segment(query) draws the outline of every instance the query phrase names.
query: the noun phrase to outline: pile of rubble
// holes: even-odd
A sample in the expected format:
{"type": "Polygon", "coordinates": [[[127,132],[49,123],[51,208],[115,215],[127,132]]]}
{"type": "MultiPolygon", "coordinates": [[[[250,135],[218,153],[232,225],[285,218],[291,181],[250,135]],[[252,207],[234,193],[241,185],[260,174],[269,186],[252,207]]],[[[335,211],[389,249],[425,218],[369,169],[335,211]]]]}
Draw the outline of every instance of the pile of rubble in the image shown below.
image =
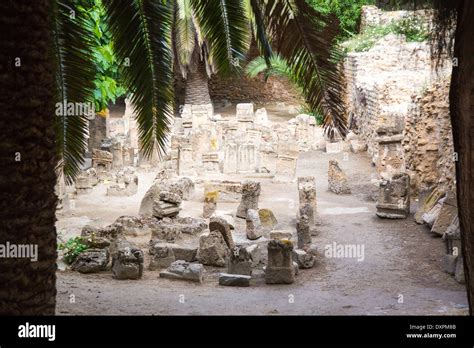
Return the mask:
{"type": "Polygon", "coordinates": [[[142,200],[139,216],[121,216],[113,224],[99,228],[85,226],[82,230],[82,236],[87,245],[88,249],[80,253],[71,266],[72,270],[84,273],[94,273],[110,270],[115,279],[140,279],[145,269],[159,272],[160,277],[202,283],[206,273],[206,267],[224,267],[225,271],[219,274],[218,283],[223,286],[250,286],[254,271],[264,272],[266,284],[290,284],[294,282],[299,269],[311,268],[316,264],[317,249],[312,242],[312,236],[317,234],[316,227],[320,222],[316,201],[316,189],[314,177],[299,177],[297,186],[300,199],[295,232],[279,230],[277,218],[270,209],[260,209],[258,204],[261,188],[260,182],[246,181],[241,184],[241,195],[240,202],[234,216],[245,221],[245,233],[246,239],[236,242],[235,233],[236,224],[214,212],[209,218],[195,218],[179,216],[181,201],[194,195],[194,183],[187,178],[169,178],[165,172],[161,172],[142,200]],[[147,253],[128,239],[137,236],[150,236],[147,253]]]}

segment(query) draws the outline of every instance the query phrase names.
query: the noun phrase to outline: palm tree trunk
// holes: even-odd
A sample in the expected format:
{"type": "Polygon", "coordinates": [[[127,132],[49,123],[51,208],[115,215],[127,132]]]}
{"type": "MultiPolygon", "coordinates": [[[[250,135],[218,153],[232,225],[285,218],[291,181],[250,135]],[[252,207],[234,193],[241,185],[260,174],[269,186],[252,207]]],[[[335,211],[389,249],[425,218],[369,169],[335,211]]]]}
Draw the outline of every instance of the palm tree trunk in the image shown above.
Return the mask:
{"type": "Polygon", "coordinates": [[[458,68],[454,66],[450,90],[450,111],[453,130],[454,147],[459,158],[456,164],[456,172],[457,190],[461,235],[461,239],[464,261],[465,277],[471,316],[474,315],[474,195],[474,149],[473,145],[474,137],[474,46],[471,41],[474,36],[474,0],[465,0],[460,3],[459,7],[455,39],[454,56],[458,61],[458,68]]]}
{"type": "Polygon", "coordinates": [[[208,80],[205,63],[204,61],[199,60],[195,71],[189,71],[187,75],[185,91],[185,104],[191,104],[195,105],[210,104],[211,100],[209,91],[208,80]]]}
{"type": "Polygon", "coordinates": [[[14,258],[12,254],[0,259],[0,315],[51,315],[55,313],[56,279],[56,243],[55,212],[57,200],[54,191],[56,180],[54,169],[55,165],[54,102],[55,98],[54,61],[52,54],[52,1],[48,0],[0,1],[0,113],[0,140],[2,147],[0,170],[0,191],[2,195],[0,202],[0,245],[32,245],[33,254],[24,254],[27,258],[14,258]],[[34,249],[37,245],[37,261],[34,263],[34,249]]]}

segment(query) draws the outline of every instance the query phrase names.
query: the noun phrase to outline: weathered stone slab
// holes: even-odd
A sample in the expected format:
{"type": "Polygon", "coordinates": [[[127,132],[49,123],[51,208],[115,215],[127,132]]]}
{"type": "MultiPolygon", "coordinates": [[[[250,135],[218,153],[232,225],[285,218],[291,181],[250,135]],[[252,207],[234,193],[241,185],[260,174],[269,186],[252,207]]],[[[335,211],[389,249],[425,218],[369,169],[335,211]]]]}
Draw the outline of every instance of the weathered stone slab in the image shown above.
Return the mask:
{"type": "Polygon", "coordinates": [[[153,202],[153,216],[160,218],[169,217],[173,217],[178,215],[181,208],[180,208],[178,204],[166,202],[159,200],[153,202]]]}
{"type": "Polygon", "coordinates": [[[304,214],[301,214],[297,222],[297,234],[298,242],[297,244],[299,249],[303,249],[310,245],[312,241],[311,238],[310,225],[308,216],[304,214]]]}
{"type": "Polygon", "coordinates": [[[167,270],[160,272],[160,277],[165,278],[174,279],[185,280],[202,283],[203,277],[204,268],[202,264],[191,263],[181,260],[177,260],[171,264],[167,270]]]}
{"type": "Polygon", "coordinates": [[[248,209],[247,211],[246,224],[246,232],[247,238],[251,240],[255,240],[259,238],[263,235],[264,231],[263,227],[261,224],[259,216],[258,211],[253,209],[248,209]]]}
{"type": "Polygon", "coordinates": [[[245,181],[242,185],[242,195],[241,202],[237,210],[236,216],[242,218],[247,218],[247,209],[253,209],[258,211],[258,201],[260,194],[261,187],[259,182],[251,181],[245,181]]]}
{"type": "Polygon", "coordinates": [[[348,181],[346,175],[340,167],[338,162],[335,160],[329,160],[328,179],[328,189],[332,192],[339,194],[350,194],[351,191],[348,185],[348,181]]]}
{"type": "Polygon", "coordinates": [[[131,243],[127,241],[117,241],[113,248],[112,257],[112,267],[113,277],[116,279],[138,279],[142,277],[143,269],[143,263],[144,259],[143,255],[143,251],[139,249],[131,243]]]}
{"type": "Polygon", "coordinates": [[[89,249],[80,253],[76,258],[71,266],[72,271],[77,271],[81,273],[97,273],[106,270],[107,266],[109,262],[109,253],[107,249],[89,249]]]}
{"type": "Polygon", "coordinates": [[[173,252],[176,260],[183,260],[188,262],[192,262],[196,261],[197,249],[199,248],[195,247],[175,246],[173,246],[173,252]]]}
{"type": "Polygon", "coordinates": [[[244,275],[238,274],[233,274],[221,273],[219,276],[219,285],[228,286],[246,287],[250,286],[250,284],[251,276],[244,275]]]}
{"type": "Polygon", "coordinates": [[[229,224],[225,219],[218,217],[211,217],[209,225],[209,230],[212,231],[219,231],[222,235],[224,239],[229,250],[234,250],[235,246],[229,224]]]}
{"type": "Polygon", "coordinates": [[[293,248],[293,244],[291,241],[283,240],[271,240],[268,244],[268,264],[265,270],[265,279],[267,284],[290,284],[294,282],[295,278],[295,268],[293,264],[292,254],[293,248]]]}
{"type": "Polygon", "coordinates": [[[410,211],[410,180],[408,174],[395,174],[391,180],[382,180],[379,187],[379,195],[376,206],[377,210],[376,215],[382,218],[397,219],[403,219],[407,217],[410,211]]]}
{"type": "Polygon", "coordinates": [[[239,274],[251,276],[252,272],[252,259],[251,255],[247,249],[241,246],[232,248],[228,261],[228,274],[239,274]]]}
{"type": "Polygon", "coordinates": [[[456,194],[453,191],[447,192],[446,197],[442,205],[438,215],[432,227],[431,232],[439,235],[443,235],[451,224],[454,219],[458,215],[456,194]]]}
{"type": "Polygon", "coordinates": [[[150,248],[150,252],[151,258],[149,266],[149,269],[152,271],[168,267],[176,260],[173,249],[175,245],[167,243],[154,243],[150,248]]]}

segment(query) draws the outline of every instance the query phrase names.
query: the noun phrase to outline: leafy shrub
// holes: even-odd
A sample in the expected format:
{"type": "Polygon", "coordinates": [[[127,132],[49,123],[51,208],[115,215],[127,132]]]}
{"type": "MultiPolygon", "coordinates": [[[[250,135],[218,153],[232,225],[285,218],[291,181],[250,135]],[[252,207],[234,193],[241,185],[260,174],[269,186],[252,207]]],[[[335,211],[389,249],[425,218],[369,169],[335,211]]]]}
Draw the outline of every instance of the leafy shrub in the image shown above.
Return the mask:
{"type": "Polygon", "coordinates": [[[362,6],[367,5],[374,5],[376,0],[306,0],[308,4],[312,6],[317,11],[326,14],[332,13],[339,19],[342,32],[339,39],[344,39],[354,35],[357,33],[359,24],[362,6]]]}
{"type": "Polygon", "coordinates": [[[421,42],[427,40],[429,37],[429,32],[421,18],[415,15],[408,15],[403,18],[399,21],[392,23],[393,32],[400,34],[405,35],[407,41],[412,42],[421,42]]]}
{"type": "Polygon", "coordinates": [[[59,246],[58,246],[60,250],[64,250],[64,259],[67,264],[72,264],[79,254],[85,250],[89,248],[84,237],[74,237],[69,239],[66,243],[60,243],[59,246]]]}
{"type": "Polygon", "coordinates": [[[367,27],[364,32],[343,43],[343,46],[347,52],[355,51],[356,52],[363,52],[367,51],[373,47],[379,39],[391,33],[402,35],[404,35],[408,42],[421,42],[429,39],[429,32],[421,18],[414,15],[409,15],[398,21],[393,21],[389,24],[367,27]]]}

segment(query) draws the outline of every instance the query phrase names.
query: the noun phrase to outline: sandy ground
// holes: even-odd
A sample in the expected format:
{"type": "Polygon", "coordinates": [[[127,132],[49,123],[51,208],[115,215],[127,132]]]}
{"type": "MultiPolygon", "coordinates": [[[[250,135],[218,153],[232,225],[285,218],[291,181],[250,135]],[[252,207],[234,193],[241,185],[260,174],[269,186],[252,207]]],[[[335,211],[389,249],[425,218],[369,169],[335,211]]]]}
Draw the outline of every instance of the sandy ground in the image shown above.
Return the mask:
{"type": "MultiPolygon", "coordinates": [[[[87,275],[67,271],[58,271],[57,314],[74,315],[141,315],[269,315],[467,315],[467,302],[465,287],[441,270],[441,257],[444,251],[444,245],[440,238],[433,237],[427,228],[416,224],[411,216],[405,220],[384,220],[376,217],[374,197],[378,188],[370,182],[375,176],[375,171],[366,154],[351,154],[344,160],[343,154],[327,154],[319,150],[300,154],[297,170],[297,176],[316,176],[318,193],[318,207],[323,223],[319,228],[320,234],[312,240],[320,247],[321,253],[315,268],[300,271],[293,285],[266,285],[262,271],[256,271],[249,288],[222,287],[218,285],[218,273],[225,270],[206,266],[205,281],[201,284],[159,278],[159,272],[145,270],[143,279],[136,281],[119,281],[112,279],[111,271],[87,275]],[[336,157],[347,172],[352,191],[352,195],[337,195],[327,191],[327,177],[328,161],[336,157]],[[341,244],[358,244],[364,246],[364,261],[353,258],[329,258],[324,256],[324,246],[334,242],[341,244]]],[[[58,214],[57,229],[64,236],[77,235],[85,224],[101,226],[111,223],[120,215],[137,215],[141,199],[153,180],[155,173],[139,170],[139,192],[131,197],[107,197],[105,185],[96,186],[91,194],[76,198],[76,209],[58,214]]],[[[298,197],[295,183],[273,183],[271,179],[259,178],[262,184],[259,208],[272,208],[282,228],[295,230],[298,197]]],[[[183,204],[182,216],[199,216],[203,208],[198,194],[195,200],[183,204]]],[[[217,209],[235,211],[239,203],[220,203],[217,209]]],[[[237,240],[243,238],[244,224],[239,220],[235,234],[237,240]]],[[[143,247],[149,238],[144,237],[133,240],[143,247]]],[[[228,177],[242,181],[245,176],[228,177]]]]}

